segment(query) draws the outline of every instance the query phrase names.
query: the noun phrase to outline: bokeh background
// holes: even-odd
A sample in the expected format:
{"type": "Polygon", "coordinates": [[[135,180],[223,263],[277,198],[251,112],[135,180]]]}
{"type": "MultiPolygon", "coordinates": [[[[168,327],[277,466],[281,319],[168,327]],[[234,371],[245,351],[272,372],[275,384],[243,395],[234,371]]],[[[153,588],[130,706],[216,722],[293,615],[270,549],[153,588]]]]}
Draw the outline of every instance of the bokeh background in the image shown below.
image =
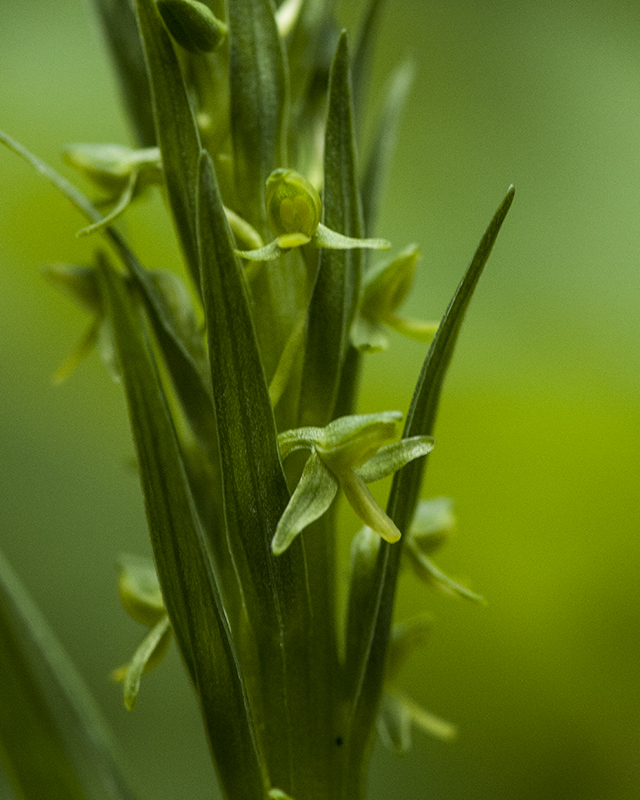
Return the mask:
{"type": "MultiPolygon", "coordinates": [[[[404,53],[413,57],[418,68],[379,229],[398,246],[417,240],[422,246],[421,272],[408,310],[425,318],[441,315],[489,219],[513,181],[517,196],[474,299],[445,390],[424,494],[454,496],[459,520],[456,536],[439,558],[439,565],[486,595],[486,609],[445,597],[406,580],[398,603],[399,616],[433,611],[434,632],[424,653],[413,657],[404,674],[405,687],[425,706],[459,724],[459,739],[447,745],[416,733],[413,752],[402,759],[377,749],[372,766],[371,799],[632,800],[640,797],[640,313],[640,5],[633,0],[388,0],[376,62],[376,93],[404,53]]],[[[212,775],[195,705],[175,651],[144,683],[135,713],[126,713],[108,671],[129,657],[142,631],[121,612],[115,590],[114,560],[119,551],[150,552],[123,399],[94,355],[61,387],[52,386],[51,375],[81,336],[89,320],[43,280],[39,267],[54,261],[80,262],[91,253],[91,243],[73,238],[82,221],[63,199],[10,152],[0,154],[0,543],[82,672],[125,749],[142,800],[212,798],[212,775]]],[[[57,167],[62,146],[73,141],[129,141],[90,3],[79,0],[0,0],[0,126],[57,167]]],[[[396,337],[390,353],[370,358],[362,409],[407,408],[425,348],[396,337]]],[[[176,256],[172,236],[157,221],[161,201],[155,196],[128,216],[128,238],[149,264],[170,267],[176,256]]]]}

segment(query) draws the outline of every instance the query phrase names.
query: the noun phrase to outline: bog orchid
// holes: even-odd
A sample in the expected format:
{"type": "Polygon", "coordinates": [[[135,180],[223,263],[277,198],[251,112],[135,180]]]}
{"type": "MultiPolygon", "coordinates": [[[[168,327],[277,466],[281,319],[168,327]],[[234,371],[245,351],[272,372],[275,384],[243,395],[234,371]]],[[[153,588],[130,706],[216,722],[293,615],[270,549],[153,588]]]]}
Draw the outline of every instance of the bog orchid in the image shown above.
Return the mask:
{"type": "MultiPolygon", "coordinates": [[[[411,725],[449,740],[455,730],[405,695],[398,669],[406,654],[424,635],[424,624],[393,621],[396,590],[407,563],[432,586],[477,602],[480,596],[440,571],[430,558],[452,525],[449,501],[421,498],[441,391],[467,309],[515,194],[511,186],[488,225],[439,324],[404,318],[399,313],[418,267],[418,246],[401,249],[389,262],[374,260],[391,242],[374,235],[401,111],[410,90],[411,70],[401,64],[393,75],[368,139],[362,134],[374,39],[382,3],[370,0],[353,43],[337,21],[335,2],[320,0],[191,0],[93,0],[131,126],[131,142],[72,145],[63,156],[100,194],[95,201],[11,136],[0,132],[0,141],[53,185],[82,217],[95,245],[91,257],[65,257],[46,274],[93,317],[88,332],[56,376],[62,380],[95,348],[125,393],[149,534],[149,555],[121,557],[118,586],[124,609],[148,630],[128,663],[115,671],[128,710],[139,704],[140,680],[174,640],[197,701],[220,792],[229,800],[365,800],[369,762],[376,736],[396,750],[407,749],[411,725]],[[387,327],[429,343],[406,416],[375,404],[376,413],[360,414],[360,377],[373,353],[387,346],[387,327]],[[128,242],[122,216],[133,203],[144,203],[147,190],[160,192],[167,208],[153,232],[173,228],[178,248],[176,269],[158,270],[128,242]],[[334,509],[342,495],[365,527],[355,533],[334,509]],[[367,485],[393,475],[384,509],[367,485]],[[343,564],[341,543],[351,540],[351,564],[343,564]]],[[[0,555],[0,760],[16,796],[28,800],[134,800],[134,791],[104,722],[76,670],[0,555]]]]}

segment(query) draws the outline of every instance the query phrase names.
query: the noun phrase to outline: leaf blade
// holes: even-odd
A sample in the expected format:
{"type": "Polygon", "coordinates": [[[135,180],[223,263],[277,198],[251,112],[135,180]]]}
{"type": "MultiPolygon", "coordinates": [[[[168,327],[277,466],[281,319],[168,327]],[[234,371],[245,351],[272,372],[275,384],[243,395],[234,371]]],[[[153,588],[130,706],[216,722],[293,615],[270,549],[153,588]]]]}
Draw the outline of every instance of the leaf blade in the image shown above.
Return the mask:
{"type": "Polygon", "coordinates": [[[243,590],[247,614],[256,642],[259,664],[252,666],[262,684],[261,700],[266,710],[261,721],[267,726],[263,740],[270,753],[271,780],[290,788],[296,785],[296,770],[314,763],[312,758],[294,756],[303,748],[312,753],[313,725],[311,678],[307,655],[311,626],[304,549],[299,539],[281,556],[274,558],[270,543],[289,496],[279,456],[276,427],[253,324],[244,277],[238,263],[210,157],[203,152],[200,163],[199,200],[199,230],[202,283],[219,446],[228,539],[243,590]],[[293,730],[308,732],[294,737],[293,730]]]}
{"type": "Polygon", "coordinates": [[[45,796],[57,800],[133,800],[134,795],[123,774],[113,742],[99,711],[80,677],[37,608],[0,553],[0,730],[0,749],[12,783],[24,800],[36,800],[45,796]]]}
{"type": "Polygon", "coordinates": [[[153,0],[137,0],[138,20],[147,63],[156,130],[157,142],[161,152],[165,181],[174,222],[192,280],[199,291],[198,256],[198,247],[196,235],[196,192],[197,172],[200,149],[200,139],[195,119],[172,43],[153,0]]]}
{"type": "Polygon", "coordinates": [[[112,323],[129,407],[157,572],[174,632],[199,697],[216,767],[229,791],[241,798],[249,798],[255,793],[267,791],[251,714],[239,664],[192,501],[173,425],[159,379],[123,281],[105,262],[100,274],[105,300],[112,323]]]}
{"type": "MultiPolygon", "coordinates": [[[[349,334],[359,297],[362,268],[362,254],[360,250],[336,251],[321,249],[317,276],[308,310],[304,361],[300,400],[299,427],[310,425],[325,425],[332,419],[349,344],[349,334]]],[[[350,82],[348,37],[343,31],[338,44],[331,72],[324,158],[325,171],[323,204],[324,212],[323,225],[352,238],[360,238],[362,229],[360,199],[358,192],[354,126],[350,82]]]]}
{"type": "MultiPolygon", "coordinates": [[[[368,619],[361,621],[358,640],[353,647],[352,661],[348,668],[354,699],[350,744],[354,749],[349,755],[353,764],[358,764],[362,753],[373,745],[368,733],[372,727],[382,688],[386,653],[390,630],[394,596],[402,548],[401,541],[392,547],[382,542],[372,574],[369,579],[374,599],[368,607],[368,619]]],[[[433,431],[441,390],[467,308],[504,220],[513,201],[514,189],[511,187],[492,219],[447,309],[424,362],[407,417],[403,437],[430,436],[433,431]]],[[[389,515],[401,530],[407,531],[416,506],[426,459],[420,459],[409,464],[395,475],[387,509],[389,515]]]]}
{"type": "Polygon", "coordinates": [[[286,164],[286,150],[287,81],[284,53],[278,31],[271,0],[230,0],[228,5],[229,25],[229,50],[231,105],[231,126],[235,163],[237,192],[245,212],[244,216],[264,235],[266,222],[264,203],[264,190],[266,179],[272,171],[286,164]]]}

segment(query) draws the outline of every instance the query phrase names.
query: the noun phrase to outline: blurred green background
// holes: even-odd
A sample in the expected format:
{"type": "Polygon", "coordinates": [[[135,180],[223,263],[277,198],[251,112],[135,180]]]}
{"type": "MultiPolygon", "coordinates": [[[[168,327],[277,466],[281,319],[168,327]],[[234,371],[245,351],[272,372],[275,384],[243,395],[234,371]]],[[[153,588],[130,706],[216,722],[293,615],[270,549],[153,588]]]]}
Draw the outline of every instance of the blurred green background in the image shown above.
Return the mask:
{"type": "MultiPolygon", "coordinates": [[[[487,609],[439,596],[408,579],[397,608],[401,617],[432,609],[436,627],[425,653],[414,657],[404,674],[406,688],[429,709],[459,724],[457,742],[445,745],[417,733],[412,753],[401,759],[376,749],[370,798],[631,800],[640,797],[640,497],[640,267],[640,6],[636,1],[388,0],[376,65],[377,90],[405,52],[419,66],[379,230],[399,247],[414,240],[422,245],[421,270],[409,311],[424,317],[440,316],[494,210],[513,181],[517,196],[472,304],[446,387],[424,494],[454,496],[459,519],[457,534],[438,562],[488,597],[487,609]]],[[[83,333],[88,320],[44,281],[38,266],[55,261],[83,261],[93,244],[73,238],[82,221],[64,200],[8,151],[0,154],[0,543],[81,670],[123,744],[143,800],[212,798],[212,775],[195,705],[176,653],[144,682],[136,711],[128,714],[107,673],[129,657],[142,632],[119,608],[113,563],[118,551],[149,552],[123,397],[94,355],[60,388],[49,378],[83,333]]],[[[129,141],[111,75],[89,2],[0,0],[0,126],[57,167],[60,148],[72,141],[129,141]]],[[[425,348],[394,337],[391,352],[369,360],[362,410],[406,409],[425,348]]],[[[131,213],[127,225],[131,243],[149,265],[171,267],[176,253],[156,197],[131,213]]]]}

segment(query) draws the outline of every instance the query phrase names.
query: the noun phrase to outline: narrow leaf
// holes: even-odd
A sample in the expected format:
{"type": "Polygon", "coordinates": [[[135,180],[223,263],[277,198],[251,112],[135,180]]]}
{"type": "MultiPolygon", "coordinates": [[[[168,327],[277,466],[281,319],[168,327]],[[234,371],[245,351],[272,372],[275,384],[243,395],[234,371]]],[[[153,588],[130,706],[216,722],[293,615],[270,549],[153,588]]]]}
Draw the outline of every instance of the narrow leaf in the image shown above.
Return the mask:
{"type": "MultiPolygon", "coordinates": [[[[371,616],[364,620],[353,648],[354,661],[346,667],[353,683],[354,703],[352,720],[353,764],[359,763],[360,753],[372,744],[367,738],[373,722],[381,693],[397,577],[402,548],[402,541],[393,546],[382,544],[371,583],[376,586],[376,602],[369,607],[371,616]]],[[[447,309],[425,360],[414,394],[403,434],[406,438],[420,435],[432,435],[440,394],[465,313],[504,220],[513,200],[515,190],[511,187],[488,227],[447,309]]],[[[388,513],[401,530],[407,530],[417,503],[425,462],[422,458],[409,464],[395,475],[388,505],[388,513]]]]}
{"type": "Polygon", "coordinates": [[[109,733],[86,687],[43,618],[3,557],[0,554],[0,749],[4,767],[18,797],[27,800],[132,800],[133,794],[124,777],[109,733]]]}
{"type": "Polygon", "coordinates": [[[289,497],[279,455],[276,427],[252,321],[244,278],[233,248],[233,243],[210,156],[203,152],[200,165],[199,200],[199,229],[202,284],[219,446],[228,540],[242,586],[249,623],[255,636],[259,665],[253,665],[264,685],[265,746],[270,748],[271,779],[288,787],[299,766],[309,762],[295,758],[294,750],[311,746],[312,739],[293,741],[292,731],[311,726],[308,674],[304,669],[304,643],[299,634],[301,619],[310,619],[304,553],[299,540],[282,556],[274,558],[270,543],[289,497]],[[291,720],[289,714],[296,714],[296,727],[291,720]],[[294,675],[303,683],[296,687],[294,675]]]}
{"type": "Polygon", "coordinates": [[[231,126],[235,163],[237,192],[246,217],[264,236],[266,219],[264,204],[264,190],[266,179],[272,171],[286,164],[285,144],[286,134],[287,94],[284,55],[271,0],[230,0],[228,6],[231,109],[231,126]]]}
{"type": "Polygon", "coordinates": [[[208,559],[207,548],[193,504],[165,396],[141,328],[139,316],[132,304],[123,280],[104,262],[101,273],[103,292],[112,324],[129,408],[157,573],[174,632],[199,697],[211,747],[223,783],[234,797],[247,798],[264,795],[266,789],[251,714],[227,621],[208,559]]]}
{"type": "Polygon", "coordinates": [[[198,259],[198,248],[196,234],[196,184],[200,142],[197,126],[174,49],[169,35],[165,28],[154,0],[137,0],[138,19],[148,67],[156,129],[157,142],[161,153],[166,186],[174,221],[190,274],[195,285],[199,290],[198,259]]]}
{"type": "Polygon", "coordinates": [[[151,96],[143,49],[140,39],[134,9],[131,0],[94,0],[94,5],[102,26],[107,46],[120,86],[122,98],[139,146],[147,147],[155,145],[155,130],[151,104],[151,96]]]}
{"type": "MultiPolygon", "coordinates": [[[[340,251],[321,249],[318,271],[308,311],[305,352],[301,392],[299,425],[325,425],[332,419],[349,342],[349,334],[359,297],[363,255],[359,249],[340,251]]],[[[356,175],[357,171],[349,69],[348,35],[344,31],[340,39],[332,67],[325,141],[324,172],[323,222],[326,227],[353,238],[361,238],[361,212],[356,175]]]]}

